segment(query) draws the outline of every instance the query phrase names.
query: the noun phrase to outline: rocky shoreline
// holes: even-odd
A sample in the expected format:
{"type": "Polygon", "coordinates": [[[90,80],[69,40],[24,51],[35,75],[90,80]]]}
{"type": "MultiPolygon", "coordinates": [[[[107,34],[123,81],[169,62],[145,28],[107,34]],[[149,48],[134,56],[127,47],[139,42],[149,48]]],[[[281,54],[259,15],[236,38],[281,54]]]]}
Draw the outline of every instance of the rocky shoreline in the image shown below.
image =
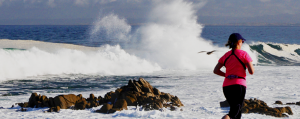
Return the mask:
{"type": "Polygon", "coordinates": [[[156,88],[152,86],[144,78],[139,78],[139,81],[133,80],[129,80],[127,85],[118,88],[114,91],[109,92],[104,95],[104,97],[100,96],[97,97],[92,94],[91,93],[89,98],[84,98],[81,94],[77,95],[71,94],[65,95],[61,95],[54,97],[48,97],[44,95],[39,95],[36,93],[32,93],[31,97],[30,97],[28,102],[20,103],[15,103],[21,107],[22,107],[20,111],[26,111],[28,107],[34,108],[45,107],[49,107],[49,110],[45,112],[58,112],[62,109],[69,109],[82,110],[88,108],[96,107],[102,105],[101,109],[94,111],[100,113],[113,113],[117,111],[127,110],[127,106],[141,106],[143,110],[147,111],[150,110],[158,110],[164,108],[170,109],[172,111],[179,107],[184,106],[178,97],[167,93],[161,92],[156,88]]]}
{"type": "MultiPolygon", "coordinates": [[[[27,111],[27,108],[32,108],[49,107],[49,110],[44,112],[58,112],[62,109],[67,109],[82,110],[95,107],[102,106],[100,109],[95,111],[95,113],[101,113],[106,114],[113,113],[117,111],[128,110],[127,106],[132,106],[141,107],[141,110],[147,111],[152,110],[159,110],[164,111],[163,107],[172,111],[176,110],[180,107],[184,106],[178,97],[167,93],[161,92],[155,87],[151,86],[149,82],[140,77],[138,81],[134,80],[129,80],[127,85],[118,88],[114,91],[107,92],[103,97],[101,96],[96,97],[93,93],[88,98],[84,98],[81,94],[77,95],[73,94],[63,95],[59,95],[55,97],[48,97],[44,95],[39,95],[36,93],[32,93],[30,97],[28,102],[19,103],[15,103],[21,107],[21,109],[17,111],[27,111]]],[[[254,113],[272,116],[277,117],[288,117],[288,115],[293,115],[292,109],[288,106],[283,107],[269,107],[264,101],[256,99],[245,99],[243,104],[242,113],[254,113]]],[[[226,100],[219,103],[221,107],[230,107],[226,100]]],[[[284,104],[286,105],[299,105],[300,107],[300,102],[293,102],[289,103],[284,104]]],[[[275,104],[280,105],[285,105],[280,101],[275,101],[274,105],[275,104]]]]}

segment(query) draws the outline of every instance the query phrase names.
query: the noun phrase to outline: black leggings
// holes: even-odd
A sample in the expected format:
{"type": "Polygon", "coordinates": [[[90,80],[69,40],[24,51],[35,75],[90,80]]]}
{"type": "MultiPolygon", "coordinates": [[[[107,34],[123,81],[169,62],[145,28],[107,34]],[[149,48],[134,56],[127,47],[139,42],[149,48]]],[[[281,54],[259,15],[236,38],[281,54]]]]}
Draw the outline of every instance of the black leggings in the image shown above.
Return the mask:
{"type": "Polygon", "coordinates": [[[246,92],[246,87],[241,85],[232,85],[224,87],[223,88],[223,92],[226,99],[230,106],[230,109],[229,114],[226,114],[232,119],[240,119],[241,117],[241,113],[244,100],[246,92]]]}

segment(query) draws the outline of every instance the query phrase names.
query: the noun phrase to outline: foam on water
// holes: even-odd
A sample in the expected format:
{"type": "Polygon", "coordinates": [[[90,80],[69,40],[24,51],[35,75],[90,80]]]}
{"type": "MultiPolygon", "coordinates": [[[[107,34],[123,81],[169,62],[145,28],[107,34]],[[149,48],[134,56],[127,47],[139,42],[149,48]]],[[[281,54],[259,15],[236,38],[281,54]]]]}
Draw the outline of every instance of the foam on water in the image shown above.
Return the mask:
{"type": "MultiPolygon", "coordinates": [[[[76,117],[81,118],[197,118],[214,119],[219,118],[228,113],[229,108],[220,108],[219,102],[226,100],[222,91],[222,86],[223,78],[216,75],[212,75],[212,71],[193,71],[161,71],[151,74],[152,77],[159,76],[167,76],[164,78],[144,78],[150,82],[152,86],[157,88],[162,92],[169,93],[178,96],[185,107],[181,107],[182,111],[179,110],[173,111],[166,109],[159,111],[155,110],[149,111],[141,111],[139,107],[132,106],[128,107],[128,110],[125,110],[111,114],[104,114],[94,113],[94,111],[101,108],[101,106],[89,109],[81,110],[61,109],[60,113],[44,113],[42,112],[49,109],[47,108],[28,108],[29,111],[25,112],[15,112],[22,107],[17,106],[13,108],[10,108],[13,103],[20,102],[27,102],[31,94],[27,94],[16,96],[0,96],[1,107],[5,108],[0,110],[0,118],[72,118],[76,117]]],[[[270,107],[281,107],[290,106],[294,114],[293,115],[289,115],[291,119],[297,119],[300,115],[300,106],[296,105],[277,105],[273,103],[278,100],[282,101],[284,104],[290,102],[297,102],[300,100],[299,89],[299,80],[298,80],[300,68],[296,66],[281,66],[277,67],[269,66],[256,66],[255,68],[256,74],[247,76],[247,88],[246,99],[255,98],[265,101],[270,107]]],[[[68,92],[75,94],[83,94],[83,97],[88,97],[91,92],[96,96],[104,96],[106,93],[115,89],[114,87],[113,89],[87,90],[83,92],[68,92]]],[[[248,119],[259,118],[268,119],[273,117],[255,113],[243,114],[243,118],[248,119]]],[[[39,94],[48,96],[49,97],[53,97],[65,93],[49,93],[45,92],[39,92],[39,94]]],[[[127,84],[122,82],[114,83],[119,86],[127,84]]],[[[108,84],[104,83],[101,85],[110,85],[108,84]]]]}
{"type": "Polygon", "coordinates": [[[40,50],[40,49],[35,47],[25,50],[10,50],[0,49],[0,53],[1,57],[0,62],[1,67],[0,70],[0,77],[1,81],[9,79],[22,78],[29,76],[33,76],[51,74],[87,74],[110,75],[123,75],[152,72],[157,71],[161,69],[157,64],[149,62],[145,60],[129,54],[127,53],[117,45],[118,46],[111,46],[107,45],[101,47],[96,51],[85,51],[63,48],[53,51],[40,50]]]}

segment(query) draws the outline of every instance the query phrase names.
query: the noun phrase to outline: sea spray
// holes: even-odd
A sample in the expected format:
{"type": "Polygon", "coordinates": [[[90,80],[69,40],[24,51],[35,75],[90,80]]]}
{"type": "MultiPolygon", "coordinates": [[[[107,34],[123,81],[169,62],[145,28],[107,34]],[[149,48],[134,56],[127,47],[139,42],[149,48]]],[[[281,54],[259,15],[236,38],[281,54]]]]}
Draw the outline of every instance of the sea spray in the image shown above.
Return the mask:
{"type": "MultiPolygon", "coordinates": [[[[212,70],[220,57],[230,49],[227,48],[214,46],[211,41],[201,38],[201,33],[204,26],[198,23],[197,22],[196,10],[192,2],[189,2],[181,0],[168,0],[162,1],[154,0],[152,4],[153,6],[148,16],[146,24],[142,25],[134,32],[130,31],[130,25],[123,19],[114,14],[110,14],[95,22],[96,23],[91,33],[94,39],[103,40],[111,40],[111,42],[117,42],[126,51],[131,54],[139,57],[153,63],[156,63],[164,69],[186,69],[191,70],[208,69],[212,70]],[[205,53],[197,53],[200,51],[212,51],[217,51],[209,55],[205,53]],[[116,34],[123,36],[116,40],[111,39],[116,34]],[[107,37],[94,37],[98,35],[103,36],[107,37]],[[111,37],[110,32],[115,33],[111,37]],[[106,31],[106,35],[102,32],[99,31],[106,31]],[[115,29],[117,25],[118,29],[115,29]]],[[[249,48],[245,46],[247,53],[251,52],[249,48]]],[[[250,56],[256,57],[255,53],[250,56]]]]}
{"type": "Polygon", "coordinates": [[[61,49],[55,52],[48,52],[37,48],[33,48],[26,50],[6,50],[0,49],[0,57],[1,55],[0,64],[1,65],[0,72],[0,78],[2,81],[6,79],[17,78],[23,78],[28,76],[32,76],[52,74],[86,74],[109,75],[125,75],[141,73],[150,73],[161,69],[158,65],[139,58],[135,56],[131,55],[127,53],[118,46],[111,46],[108,45],[100,47],[98,51],[83,52],[83,51],[67,49],[61,49]]]}
{"type": "Polygon", "coordinates": [[[108,43],[111,45],[121,44],[122,43],[127,41],[130,37],[131,26],[126,23],[126,19],[122,18],[120,18],[116,15],[112,13],[104,17],[100,17],[94,22],[93,26],[90,30],[90,35],[89,42],[93,43],[102,42],[108,43]]]}
{"type": "Polygon", "coordinates": [[[140,35],[140,41],[137,45],[138,47],[133,53],[152,62],[156,62],[162,67],[168,69],[187,69],[191,70],[202,69],[212,69],[215,65],[219,57],[226,51],[229,51],[218,47],[213,46],[211,41],[204,40],[200,35],[202,31],[203,25],[197,23],[197,17],[192,3],[181,0],[167,0],[165,1],[154,1],[154,6],[150,13],[147,24],[142,26],[136,33],[140,35]],[[208,55],[204,53],[197,53],[200,51],[211,51],[215,50],[219,51],[212,54],[213,55],[208,55]]]}

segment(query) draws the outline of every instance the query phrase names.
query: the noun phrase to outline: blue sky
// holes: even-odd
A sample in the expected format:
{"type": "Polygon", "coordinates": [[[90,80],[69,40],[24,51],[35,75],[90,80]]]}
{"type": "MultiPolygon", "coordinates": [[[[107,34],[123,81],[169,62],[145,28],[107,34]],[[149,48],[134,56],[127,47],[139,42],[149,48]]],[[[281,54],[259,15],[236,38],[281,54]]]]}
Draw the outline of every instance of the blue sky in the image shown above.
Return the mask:
{"type": "MultiPolygon", "coordinates": [[[[19,24],[27,25],[50,24],[65,25],[72,24],[81,24],[88,25],[100,16],[113,12],[121,17],[126,18],[130,24],[144,23],[148,13],[151,9],[153,0],[0,0],[0,25],[21,25],[19,24]]],[[[289,24],[300,23],[300,0],[185,0],[189,2],[193,2],[199,22],[205,24],[228,24],[251,23],[287,23],[289,24]]]]}

